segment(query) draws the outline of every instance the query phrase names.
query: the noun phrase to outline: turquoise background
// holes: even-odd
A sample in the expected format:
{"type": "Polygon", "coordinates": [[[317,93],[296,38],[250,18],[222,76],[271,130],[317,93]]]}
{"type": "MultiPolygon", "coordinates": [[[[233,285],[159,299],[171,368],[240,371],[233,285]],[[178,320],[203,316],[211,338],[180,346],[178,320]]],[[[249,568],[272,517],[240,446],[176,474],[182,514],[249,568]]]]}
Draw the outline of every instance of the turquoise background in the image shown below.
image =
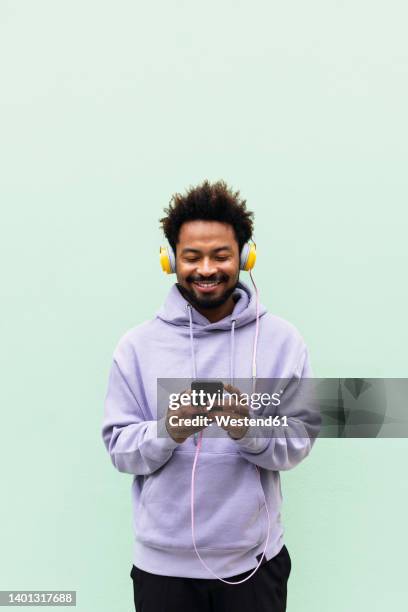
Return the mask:
{"type": "MultiPolygon", "coordinates": [[[[125,330],[154,316],[175,279],[162,276],[157,257],[161,238],[158,221],[172,194],[205,179],[224,179],[242,194],[255,214],[258,261],[254,273],[264,305],[296,325],[309,345],[315,376],[407,377],[407,181],[407,5],[403,1],[323,0],[306,2],[240,1],[10,1],[0,2],[1,126],[1,276],[2,442],[0,446],[2,497],[0,524],[0,589],[76,589],[80,612],[127,612],[132,609],[130,476],[114,470],[99,434],[112,350],[125,330]]],[[[404,439],[338,440],[319,440],[309,458],[282,477],[286,541],[293,563],[289,585],[288,612],[380,612],[385,608],[403,610],[407,593],[406,572],[408,484],[406,474],[408,442],[404,439]]]]}

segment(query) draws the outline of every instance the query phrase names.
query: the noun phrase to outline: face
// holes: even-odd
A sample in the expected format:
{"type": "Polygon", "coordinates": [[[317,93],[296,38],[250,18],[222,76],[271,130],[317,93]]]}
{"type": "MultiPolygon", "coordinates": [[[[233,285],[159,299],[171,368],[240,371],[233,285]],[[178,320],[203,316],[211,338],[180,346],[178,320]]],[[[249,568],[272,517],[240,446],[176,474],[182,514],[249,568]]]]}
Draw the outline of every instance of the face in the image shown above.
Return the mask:
{"type": "Polygon", "coordinates": [[[179,289],[192,304],[204,309],[217,308],[226,302],[236,288],[239,278],[239,250],[233,227],[229,224],[216,221],[209,221],[195,220],[183,223],[180,229],[179,238],[176,247],[176,272],[179,289]]]}

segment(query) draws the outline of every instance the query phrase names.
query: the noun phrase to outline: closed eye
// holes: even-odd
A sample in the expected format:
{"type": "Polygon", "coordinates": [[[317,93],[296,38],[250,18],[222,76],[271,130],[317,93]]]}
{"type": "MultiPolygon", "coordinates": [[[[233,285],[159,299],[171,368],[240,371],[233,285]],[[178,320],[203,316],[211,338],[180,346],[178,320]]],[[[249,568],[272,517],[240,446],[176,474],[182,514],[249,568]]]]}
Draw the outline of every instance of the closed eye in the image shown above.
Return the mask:
{"type": "MultiPolygon", "coordinates": [[[[217,261],[225,261],[229,259],[229,256],[216,256],[215,259],[217,261]]],[[[199,260],[200,259],[196,257],[192,258],[188,257],[190,258],[185,258],[185,261],[189,263],[191,263],[195,262],[199,260]]]]}

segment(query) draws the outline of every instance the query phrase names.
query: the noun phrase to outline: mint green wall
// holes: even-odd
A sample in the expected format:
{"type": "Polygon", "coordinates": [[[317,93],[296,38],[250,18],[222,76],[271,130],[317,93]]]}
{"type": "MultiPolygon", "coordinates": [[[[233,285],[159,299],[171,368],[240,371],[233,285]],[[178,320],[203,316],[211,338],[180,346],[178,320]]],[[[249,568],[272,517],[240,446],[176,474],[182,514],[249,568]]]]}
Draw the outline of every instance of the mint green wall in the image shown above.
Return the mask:
{"type": "MultiPolygon", "coordinates": [[[[255,272],[263,303],[273,312],[293,322],[307,339],[316,376],[407,377],[407,212],[407,9],[404,1],[314,0],[310,2],[236,1],[175,2],[23,0],[0,3],[1,170],[2,436],[0,459],[3,496],[0,511],[0,589],[77,589],[80,612],[129,612],[133,600],[130,573],[132,542],[129,476],[114,471],[99,434],[110,358],[118,338],[129,328],[153,316],[174,280],[163,277],[158,265],[159,218],[172,193],[204,179],[223,178],[240,191],[256,214],[256,238],[259,257],[255,272]]],[[[286,542],[294,564],[289,583],[288,612],[380,612],[386,607],[402,610],[407,594],[406,578],[407,440],[327,440],[318,440],[311,456],[293,471],[282,474],[286,542]]]]}

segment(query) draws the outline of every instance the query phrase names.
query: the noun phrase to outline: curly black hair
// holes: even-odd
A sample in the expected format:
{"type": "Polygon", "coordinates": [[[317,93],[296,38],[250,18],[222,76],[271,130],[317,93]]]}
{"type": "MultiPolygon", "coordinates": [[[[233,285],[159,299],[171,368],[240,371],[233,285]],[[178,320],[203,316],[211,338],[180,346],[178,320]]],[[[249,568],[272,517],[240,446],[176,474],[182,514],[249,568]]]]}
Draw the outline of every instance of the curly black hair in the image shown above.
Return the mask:
{"type": "Polygon", "coordinates": [[[168,215],[160,219],[160,225],[169,243],[175,252],[181,226],[185,222],[195,220],[212,220],[227,223],[233,227],[240,251],[245,243],[252,237],[254,213],[246,210],[246,200],[241,199],[239,191],[233,192],[222,179],[214,183],[204,180],[201,184],[194,187],[190,186],[187,192],[183,195],[176,193],[171,198],[169,206],[163,210],[168,215]]]}

